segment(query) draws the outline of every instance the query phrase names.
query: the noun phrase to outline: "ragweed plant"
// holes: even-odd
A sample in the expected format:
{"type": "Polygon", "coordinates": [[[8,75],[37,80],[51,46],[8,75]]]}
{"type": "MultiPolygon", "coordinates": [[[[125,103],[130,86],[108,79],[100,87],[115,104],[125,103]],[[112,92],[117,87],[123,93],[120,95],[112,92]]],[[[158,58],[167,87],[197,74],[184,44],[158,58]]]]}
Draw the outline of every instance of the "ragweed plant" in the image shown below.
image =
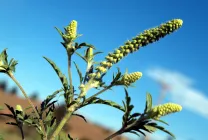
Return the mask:
{"type": "Polygon", "coordinates": [[[141,48],[157,41],[169,34],[179,29],[182,25],[183,21],[180,19],[173,19],[154,28],[146,30],[142,33],[138,35],[131,40],[129,40],[113,52],[109,53],[105,58],[105,60],[98,63],[94,61],[95,56],[102,52],[93,52],[97,49],[93,45],[85,42],[79,43],[74,41],[81,35],[77,33],[77,21],[73,20],[65,29],[64,34],[60,29],[56,28],[63,40],[62,44],[66,50],[68,58],[68,77],[64,75],[55,63],[51,59],[44,57],[54,70],[62,83],[62,87],[50,95],[38,106],[34,106],[23,88],[14,76],[15,68],[18,62],[12,58],[9,62],[6,48],[0,55],[0,72],[9,76],[18,86],[29,103],[33,111],[28,114],[27,108],[24,109],[18,104],[15,109],[7,104],[5,104],[12,114],[8,114],[2,113],[0,114],[11,118],[15,120],[15,122],[7,122],[7,124],[17,126],[20,130],[23,140],[24,138],[23,126],[27,125],[35,127],[43,140],[57,140],[64,139],[75,140],[69,134],[65,135],[68,137],[62,137],[60,133],[63,127],[73,114],[83,118],[85,120],[84,116],[75,113],[76,111],[85,106],[92,104],[104,104],[115,108],[123,112],[124,112],[122,126],[119,130],[108,137],[104,140],[109,140],[124,133],[132,133],[138,135],[145,135],[144,131],[152,133],[158,130],[164,131],[174,137],[174,135],[158,124],[158,122],[167,123],[159,119],[164,116],[172,113],[181,111],[182,107],[179,104],[169,103],[156,106],[152,106],[152,97],[148,92],[146,95],[146,105],[144,111],[141,113],[131,113],[134,107],[131,103],[131,99],[128,93],[127,89],[134,83],[142,77],[142,72],[126,73],[122,74],[119,69],[113,76],[112,81],[107,85],[103,80],[103,78],[110,68],[128,55],[137,51],[141,48]],[[105,100],[98,97],[97,96],[116,86],[124,86],[126,97],[121,106],[119,104],[110,100],[105,100]],[[80,85],[77,87],[73,87],[73,79],[71,70],[72,64],[71,65],[72,60],[71,59],[73,54],[76,54],[82,58],[87,65],[84,75],[82,74],[83,70],[80,70],[78,65],[74,61],[74,64],[79,76],[80,85]],[[64,95],[66,112],[60,122],[56,122],[56,117],[54,116],[55,104],[58,100],[52,100],[59,94],[64,95]],[[86,97],[88,91],[93,88],[97,88],[98,92],[87,98],[86,97]],[[76,51],[80,49],[85,49],[85,53],[82,55],[76,51]]]}

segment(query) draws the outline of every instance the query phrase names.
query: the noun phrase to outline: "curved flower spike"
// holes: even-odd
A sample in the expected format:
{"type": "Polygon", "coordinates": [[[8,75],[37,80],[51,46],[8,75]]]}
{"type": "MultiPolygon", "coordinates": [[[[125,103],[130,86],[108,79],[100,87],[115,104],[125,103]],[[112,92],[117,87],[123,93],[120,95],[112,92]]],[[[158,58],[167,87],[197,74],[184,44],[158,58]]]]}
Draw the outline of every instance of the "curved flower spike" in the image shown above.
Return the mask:
{"type": "Polygon", "coordinates": [[[148,116],[153,119],[158,120],[161,118],[159,117],[165,116],[172,113],[179,112],[182,110],[182,106],[178,104],[172,103],[167,103],[165,104],[156,106],[152,108],[153,109],[149,111],[148,116]]]}
{"type": "Polygon", "coordinates": [[[131,40],[127,41],[123,46],[121,46],[112,53],[110,53],[105,57],[106,61],[100,63],[101,68],[96,70],[99,72],[100,72],[104,73],[108,71],[104,69],[110,69],[110,67],[114,64],[118,63],[119,61],[130,53],[137,51],[140,47],[143,47],[149,44],[157,41],[162,38],[178,29],[182,26],[183,22],[181,19],[174,19],[172,20],[167,22],[159,26],[145,31],[131,40]]]}

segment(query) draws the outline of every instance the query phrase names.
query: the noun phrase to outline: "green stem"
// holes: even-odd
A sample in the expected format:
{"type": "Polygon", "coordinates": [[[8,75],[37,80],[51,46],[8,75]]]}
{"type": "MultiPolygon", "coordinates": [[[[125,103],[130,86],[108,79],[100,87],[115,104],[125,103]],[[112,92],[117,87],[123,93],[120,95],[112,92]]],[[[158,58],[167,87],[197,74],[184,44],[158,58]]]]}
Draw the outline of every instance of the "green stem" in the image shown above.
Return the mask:
{"type": "Polygon", "coordinates": [[[91,99],[97,96],[107,90],[114,86],[112,83],[111,85],[110,85],[107,87],[98,92],[87,99],[84,101],[87,102],[91,100],[91,99]]]}
{"type": "Polygon", "coordinates": [[[124,129],[121,129],[117,131],[111,135],[104,139],[105,140],[112,140],[112,138],[113,138],[121,134],[122,134],[123,130],[124,129]]]}
{"type": "Polygon", "coordinates": [[[50,139],[51,140],[55,140],[56,136],[58,136],[58,135],[68,120],[71,116],[73,112],[69,111],[68,110],[64,117],[61,121],[56,129],[53,133],[50,139]]]}
{"type": "Polygon", "coordinates": [[[43,122],[40,118],[40,117],[36,109],[35,108],[35,107],[32,102],[27,95],[23,88],[13,75],[12,73],[8,73],[9,77],[14,81],[21,91],[26,99],[29,103],[35,113],[36,116],[39,120],[39,122],[42,128],[44,135],[44,140],[47,140],[47,136],[43,122]]]}
{"type": "Polygon", "coordinates": [[[68,73],[70,85],[70,94],[72,94],[72,96],[70,98],[70,102],[74,101],[73,100],[74,95],[73,90],[72,79],[71,66],[71,56],[72,55],[68,54],[68,73]]]}

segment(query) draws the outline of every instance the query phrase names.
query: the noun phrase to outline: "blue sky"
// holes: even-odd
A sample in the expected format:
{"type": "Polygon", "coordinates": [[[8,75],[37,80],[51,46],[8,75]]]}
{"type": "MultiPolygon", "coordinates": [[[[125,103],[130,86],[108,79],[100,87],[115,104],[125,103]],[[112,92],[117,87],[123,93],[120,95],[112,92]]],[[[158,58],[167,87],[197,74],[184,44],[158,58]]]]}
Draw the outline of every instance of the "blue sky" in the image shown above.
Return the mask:
{"type": "MultiPolygon", "coordinates": [[[[15,75],[28,93],[39,91],[41,99],[61,87],[60,82],[51,67],[41,56],[45,56],[55,61],[64,73],[67,74],[67,58],[65,50],[61,45],[61,38],[54,28],[55,26],[62,29],[72,20],[78,20],[78,32],[84,35],[76,41],[89,43],[96,46],[97,50],[105,52],[96,58],[97,61],[101,61],[107,53],[117,48],[125,42],[138,34],[144,30],[160,25],[162,23],[175,18],[179,18],[184,21],[183,27],[176,32],[168,36],[156,43],[149,45],[135,53],[130,55],[117,64],[110,70],[105,79],[110,83],[111,74],[116,71],[118,65],[123,73],[127,67],[130,72],[139,71],[143,72],[143,77],[135,84],[136,88],[130,88],[129,92],[132,98],[132,102],[135,106],[135,111],[139,112],[143,111],[146,92],[151,92],[155,105],[161,89],[159,84],[155,81],[159,80],[164,82],[172,88],[168,92],[164,102],[175,102],[180,103],[183,107],[183,111],[164,118],[171,125],[166,128],[175,134],[178,140],[189,140],[187,139],[200,140],[205,139],[208,135],[206,131],[208,123],[208,112],[206,108],[208,105],[208,91],[207,87],[208,71],[207,61],[208,45],[207,41],[208,19],[206,14],[208,10],[206,6],[208,3],[204,0],[174,0],[164,1],[166,0],[154,1],[148,0],[144,1],[132,0],[106,0],[104,1],[90,0],[63,1],[47,0],[43,1],[39,0],[34,1],[28,0],[0,0],[0,51],[8,47],[8,53],[10,58],[14,58],[19,61],[15,75]]],[[[79,111],[96,122],[115,129],[119,129],[121,122],[122,112],[103,105],[91,105],[79,111]]],[[[124,99],[124,93],[122,88],[118,87],[111,91],[104,93],[101,97],[115,101],[121,104],[121,100],[124,99]]],[[[76,56],[73,57],[83,70],[85,69],[84,63],[76,56]]],[[[15,84],[1,73],[0,80],[8,80],[10,87],[15,84]]],[[[162,133],[155,133],[155,139],[160,139],[167,136],[162,133]]],[[[74,78],[74,84],[78,86],[78,78],[74,78]]],[[[73,68],[73,77],[77,76],[75,69],[73,68]]],[[[135,139],[135,136],[130,139],[135,139]]]]}

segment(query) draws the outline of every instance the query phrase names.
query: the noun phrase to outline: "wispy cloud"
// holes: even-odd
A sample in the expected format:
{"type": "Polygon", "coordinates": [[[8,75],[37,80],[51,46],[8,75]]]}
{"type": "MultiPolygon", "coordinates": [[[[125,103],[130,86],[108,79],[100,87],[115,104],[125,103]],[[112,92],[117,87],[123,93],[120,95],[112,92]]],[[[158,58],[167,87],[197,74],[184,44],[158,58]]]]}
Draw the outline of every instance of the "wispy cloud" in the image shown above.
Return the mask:
{"type": "Polygon", "coordinates": [[[207,111],[208,103],[208,97],[206,97],[204,93],[198,90],[193,88],[192,86],[194,82],[192,79],[178,72],[164,69],[162,68],[153,68],[155,69],[151,69],[147,70],[147,72],[148,76],[155,80],[166,84],[170,89],[169,91],[171,95],[172,100],[180,104],[185,108],[196,113],[208,118],[208,109],[207,111]]]}

